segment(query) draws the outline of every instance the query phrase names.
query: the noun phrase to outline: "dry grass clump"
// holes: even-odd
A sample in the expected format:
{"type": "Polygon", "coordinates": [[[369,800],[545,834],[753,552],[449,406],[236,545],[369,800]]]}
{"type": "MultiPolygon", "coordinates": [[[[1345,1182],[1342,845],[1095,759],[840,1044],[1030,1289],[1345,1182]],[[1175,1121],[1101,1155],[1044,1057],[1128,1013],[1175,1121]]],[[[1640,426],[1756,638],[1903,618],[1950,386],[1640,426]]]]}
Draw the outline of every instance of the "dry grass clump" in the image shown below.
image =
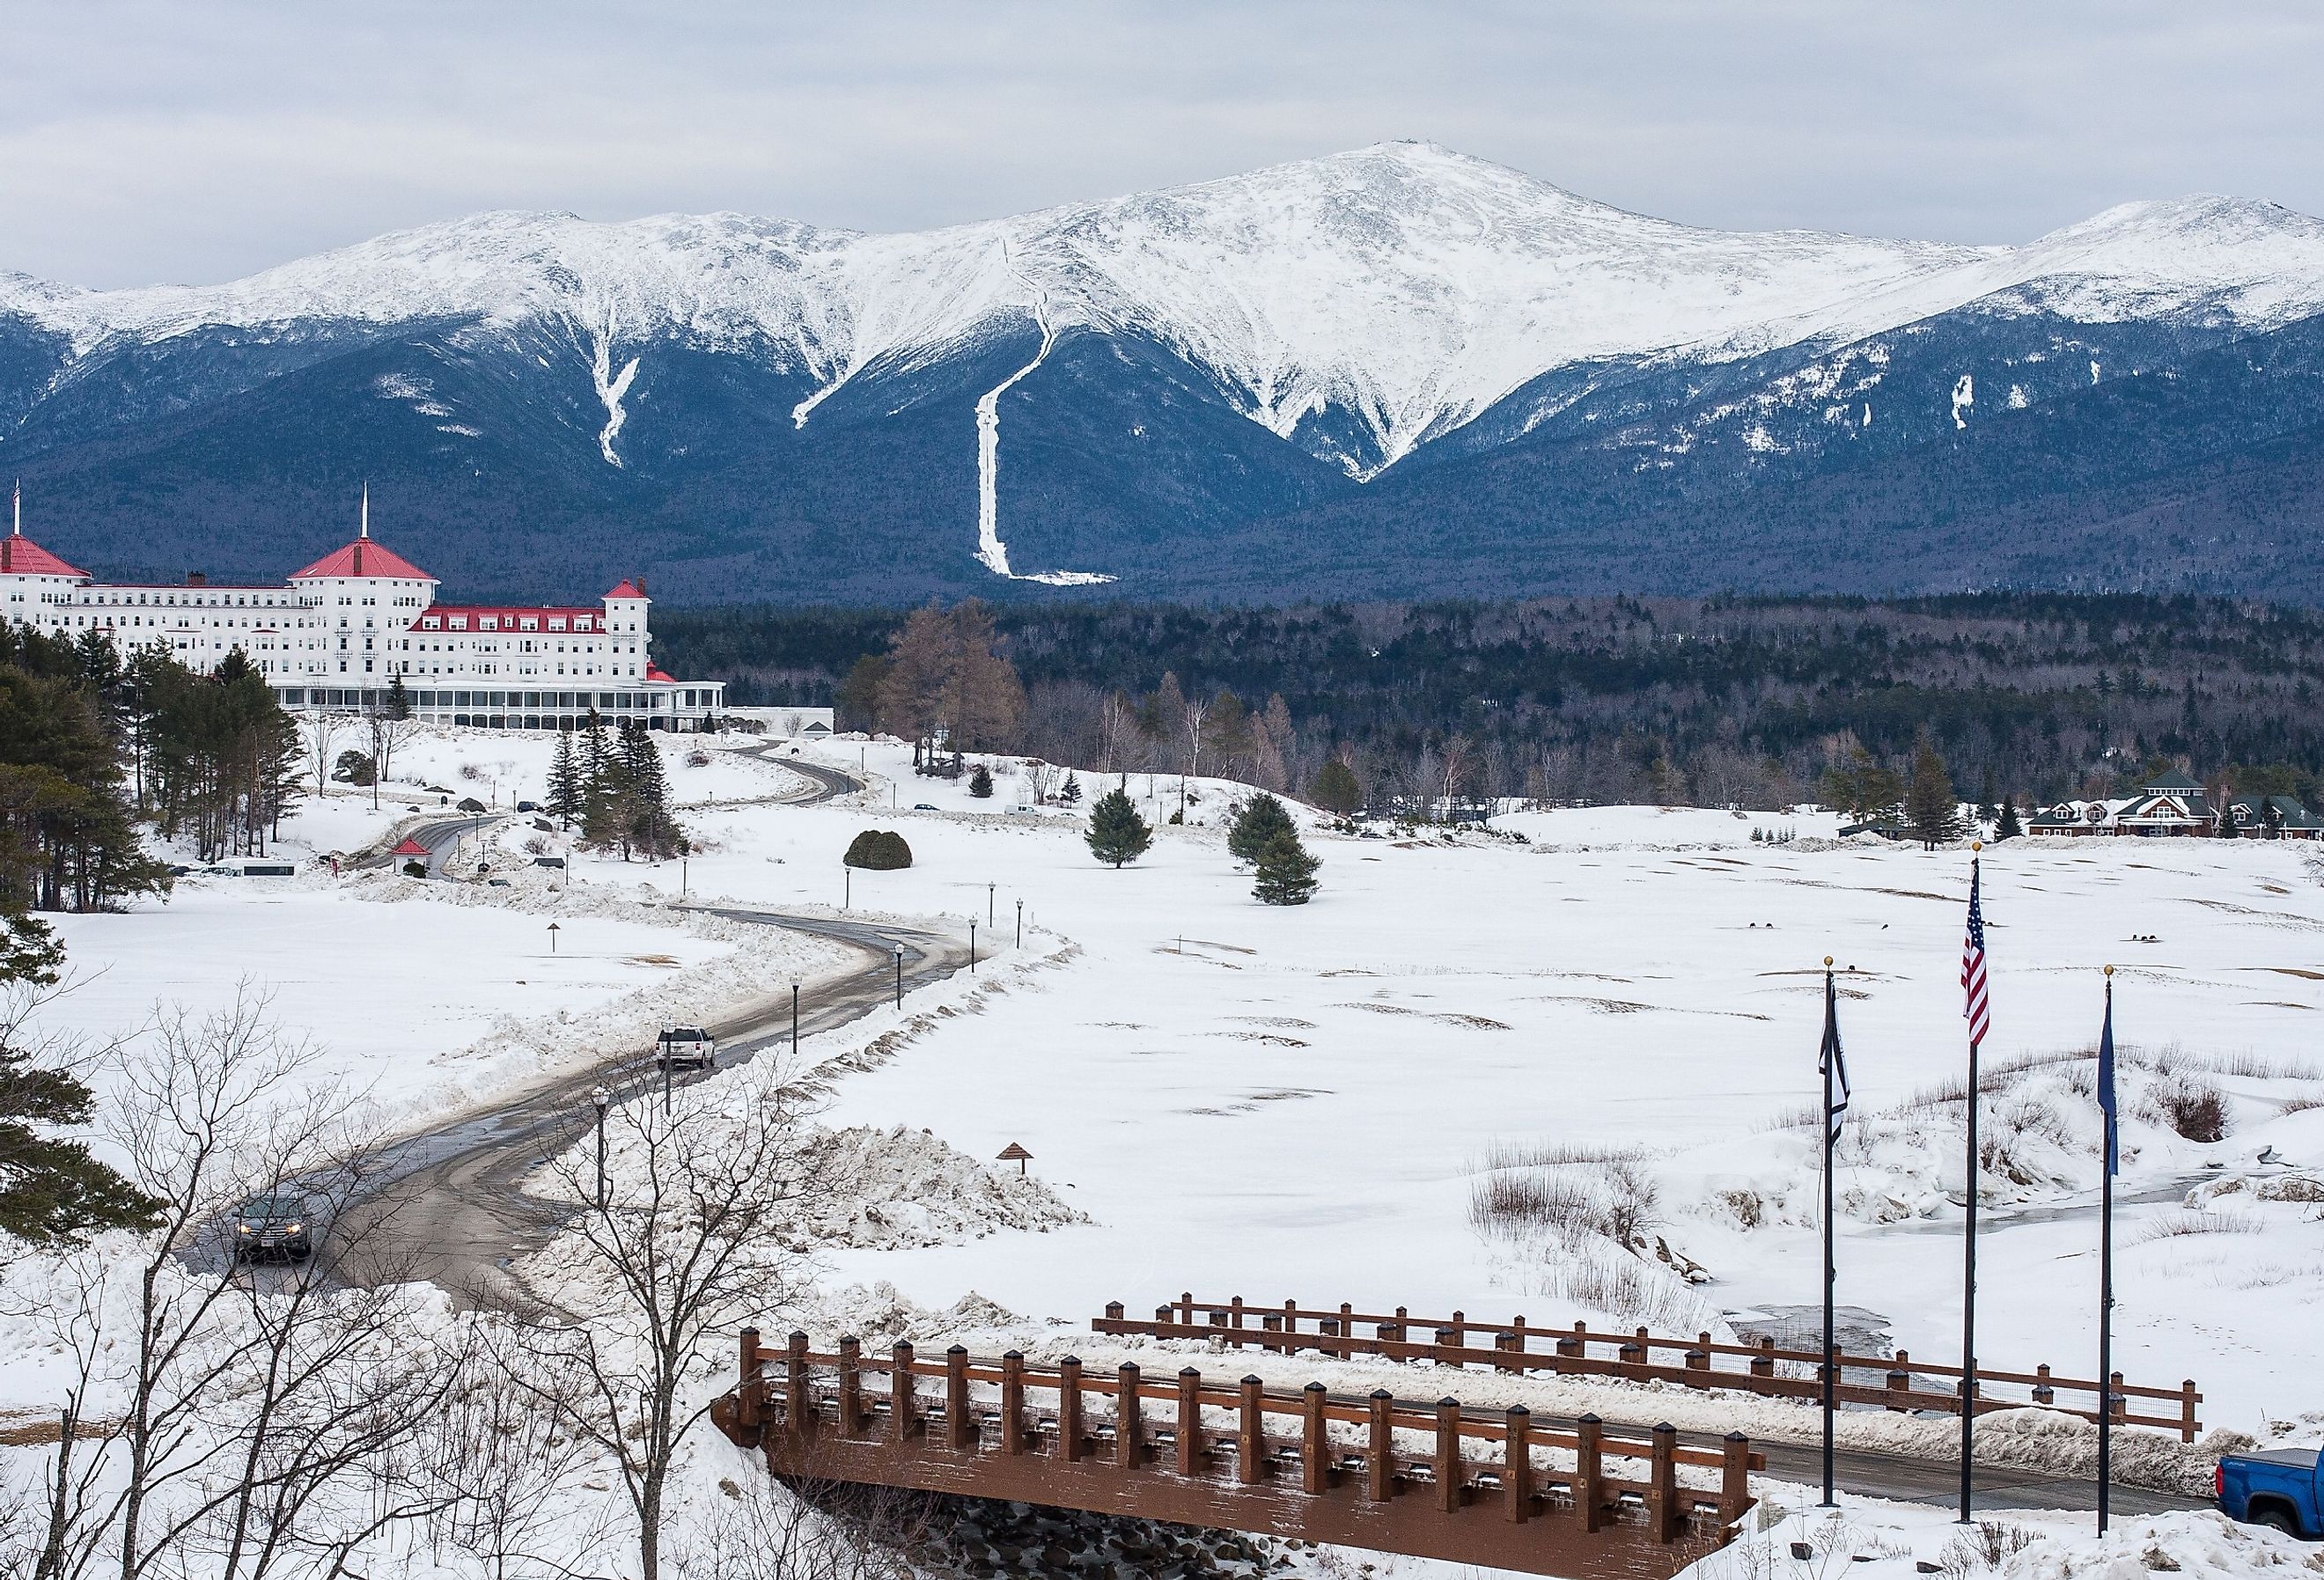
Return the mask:
{"type": "Polygon", "coordinates": [[[2164,1125],[2184,1139],[2206,1145],[2224,1140],[2230,1128],[2226,1096],[2213,1085],[2176,1072],[2153,1082],[2142,1099],[2139,1113],[2153,1123],[2164,1125]]]}
{"type": "Polygon", "coordinates": [[[2227,1212],[2197,1211],[2158,1219],[2140,1234],[2137,1243],[2144,1243],[2179,1238],[2222,1234],[2254,1234],[2263,1233],[2264,1225],[2253,1215],[2227,1212]]]}

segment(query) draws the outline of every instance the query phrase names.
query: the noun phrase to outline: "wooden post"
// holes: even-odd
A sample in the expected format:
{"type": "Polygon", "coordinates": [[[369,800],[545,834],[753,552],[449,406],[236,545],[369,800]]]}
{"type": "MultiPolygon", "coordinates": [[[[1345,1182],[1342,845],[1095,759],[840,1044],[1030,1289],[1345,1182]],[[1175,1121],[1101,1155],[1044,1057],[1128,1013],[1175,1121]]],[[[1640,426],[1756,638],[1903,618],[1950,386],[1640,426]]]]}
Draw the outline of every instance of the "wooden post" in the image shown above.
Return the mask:
{"type": "Polygon", "coordinates": [[[1755,1377],[1771,1378],[1775,1375],[1774,1338],[1770,1335],[1763,1335],[1759,1341],[1759,1347],[1762,1353],[1750,1357],[1748,1363],[1749,1374],[1755,1377]]]}
{"type": "Polygon", "coordinates": [[[1000,1423],[1001,1450],[1005,1455],[1021,1455],[1023,1447],[1024,1358],[1020,1351],[1012,1349],[1003,1354],[1001,1369],[1000,1423]]]}
{"type": "Polygon", "coordinates": [[[1139,1367],[1132,1363],[1123,1363],[1119,1366],[1115,1401],[1116,1440],[1114,1459],[1117,1466],[1126,1471],[1136,1467],[1141,1460],[1143,1431],[1139,1367]]]}
{"type": "Polygon", "coordinates": [[[1286,1343],[1282,1352],[1286,1354],[1295,1354],[1301,1347],[1292,1336],[1296,1335],[1299,1317],[1298,1310],[1295,1301],[1286,1300],[1281,1326],[1290,1342],[1286,1343]]]}
{"type": "Polygon", "coordinates": [[[1435,1327],[1432,1359],[1438,1364],[1458,1368],[1459,1363],[1452,1353],[1460,1348],[1460,1329],[1456,1326],[1435,1327]]]}
{"type": "Polygon", "coordinates": [[[1125,1309],[1124,1303],[1118,1301],[1106,1303],[1105,1315],[1108,1319],[1116,1320],[1123,1320],[1125,1309]]]}
{"type": "Polygon", "coordinates": [[[1393,1395],[1383,1388],[1370,1393],[1367,1462],[1367,1495],[1371,1501],[1388,1501],[1394,1492],[1392,1411],[1393,1395]]]}
{"type": "Polygon", "coordinates": [[[968,1353],[964,1345],[954,1344],[946,1351],[945,1410],[948,1445],[955,1452],[970,1452],[977,1446],[980,1436],[973,1421],[968,1377],[968,1353]]]}
{"type": "Polygon", "coordinates": [[[1554,1353],[1561,1357],[1579,1358],[1586,1354],[1586,1326],[1577,1320],[1571,1335],[1559,1335],[1554,1344],[1554,1353]]]}
{"type": "MultiPolygon", "coordinates": [[[[1239,1295],[1232,1298],[1230,1311],[1230,1325],[1239,1330],[1243,1326],[1244,1305],[1242,1298],[1239,1295]]],[[[1237,1344],[1240,1348],[1240,1340],[1237,1344]]]]}
{"type": "Polygon", "coordinates": [[[1657,1540],[1666,1544],[1676,1540],[1680,1527],[1675,1465],[1676,1429],[1666,1421],[1653,1428],[1648,1504],[1653,1529],[1657,1540]]]}
{"type": "Polygon", "coordinates": [[[795,1437],[807,1437],[811,1411],[808,1397],[807,1367],[808,1338],[804,1332],[794,1331],[787,1337],[786,1394],[787,1430],[795,1437]]]}
{"type": "Polygon", "coordinates": [[[861,1391],[861,1343],[857,1337],[846,1336],[838,1340],[838,1391],[839,1434],[844,1438],[854,1436],[861,1423],[862,1414],[861,1391]]]}
{"type": "Polygon", "coordinates": [[[739,1380],[737,1398],[737,1425],[746,1432],[754,1434],[761,1424],[761,1385],[758,1374],[760,1361],[760,1331],[754,1326],[742,1328],[739,1340],[739,1380]]]}
{"type": "MultiPolygon", "coordinates": [[[[1886,1388],[1892,1394],[1905,1395],[1911,1391],[1912,1379],[1908,1351],[1898,1350],[1886,1376],[1886,1388]]],[[[1910,1403],[1901,1399],[1887,1404],[1888,1410],[1897,1412],[1910,1411],[1910,1403]]],[[[2043,1388],[2037,1387],[2034,1393],[2036,1402],[2044,1402],[2043,1388]]],[[[2046,1377],[2047,1365],[2040,1369],[2046,1377]]]]}
{"type": "Polygon", "coordinates": [[[1084,1440],[1081,1386],[1082,1364],[1077,1357],[1068,1355],[1061,1359],[1059,1365],[1058,1430],[1060,1453],[1067,1464],[1076,1464],[1082,1459],[1084,1440]]]}
{"type": "Polygon", "coordinates": [[[2182,1381],[2181,1425],[2180,1431],[2183,1442],[2189,1444],[2195,1442],[2200,1425],[2197,1417],[2197,1406],[2200,1399],[2193,1379],[2182,1381]]]}
{"type": "Polygon", "coordinates": [[[1447,1397],[1440,1400],[1436,1408],[1436,1435],[1434,1471],[1440,1510],[1449,1512],[1458,1511],[1461,1501],[1462,1474],[1459,1426],[1459,1400],[1447,1397]]]}
{"type": "MultiPolygon", "coordinates": [[[[1270,1312],[1261,1314],[1261,1326],[1263,1333],[1285,1333],[1286,1320],[1283,1316],[1270,1312]]],[[[1271,1342],[1262,1339],[1259,1347],[1266,1351],[1290,1354],[1295,1346],[1286,1342],[1283,1343],[1271,1342]]]]}
{"type": "Polygon", "coordinates": [[[1727,1434],[1723,1441],[1720,1517],[1723,1528],[1729,1529],[1745,1515],[1750,1503],[1748,1486],[1749,1444],[1746,1434],[1737,1431],[1727,1434]]]}
{"type": "Polygon", "coordinates": [[[2032,1401],[2037,1405],[2046,1406],[2054,1403],[2055,1391],[2051,1381],[2051,1368],[2047,1363],[2037,1364],[2036,1372],[2040,1380],[2034,1387],[2031,1393],[2032,1401]]]}
{"type": "Polygon", "coordinates": [[[916,1426],[916,1397],[913,1375],[914,1346],[908,1342],[899,1340],[892,1345],[890,1378],[890,1438],[898,1446],[906,1444],[913,1435],[916,1426]]]}
{"type": "Polygon", "coordinates": [[[1303,1391],[1302,1473],[1304,1492],[1317,1496],[1329,1490],[1329,1447],[1325,1419],[1327,1391],[1321,1381],[1311,1381],[1303,1391]]]}
{"type": "MultiPolygon", "coordinates": [[[[1707,1373],[1711,1370],[1710,1352],[1705,1348],[1692,1348],[1685,1352],[1683,1358],[1683,1369],[1690,1373],[1707,1373]]],[[[1702,1387],[1711,1386],[1706,1379],[1699,1380],[1691,1376],[1688,1381],[1690,1386],[1702,1387]]]]}
{"type": "Polygon", "coordinates": [[[2123,1423],[2126,1415],[2126,1396],[2122,1392],[2124,1382],[2123,1374],[2117,1371],[2111,1373],[2105,1403],[2108,1418],[2116,1424],[2123,1423]]]}
{"type": "Polygon", "coordinates": [[[1603,1506],[1603,1472],[1601,1448],[1602,1422],[1595,1413],[1584,1413],[1577,1422],[1576,1473],[1574,1482],[1574,1501],[1584,1531],[1594,1532],[1601,1529],[1603,1506]]]}
{"type": "Polygon", "coordinates": [[[1176,1317],[1176,1307],[1171,1305],[1161,1305],[1155,1307],[1154,1319],[1157,1325],[1162,1326],[1168,1326],[1174,1324],[1176,1317]]]}
{"type": "Polygon", "coordinates": [[[1511,1357],[1520,1351],[1522,1342],[1518,1335],[1513,1332],[1501,1332],[1495,1335],[1493,1344],[1496,1357],[1494,1363],[1496,1370],[1508,1370],[1522,1371],[1521,1363],[1511,1357]]]}
{"type": "Polygon", "coordinates": [[[1257,1375],[1247,1375],[1240,1380],[1237,1451],[1237,1480],[1245,1484],[1257,1484],[1263,1479],[1265,1446],[1261,1399],[1263,1381],[1257,1375]]]}
{"type": "Polygon", "coordinates": [[[1190,1477],[1198,1474],[1203,1462],[1201,1455],[1202,1427],[1199,1397],[1202,1376],[1198,1369],[1189,1366],[1179,1371],[1176,1431],[1176,1469],[1178,1475],[1190,1477]]]}
{"type": "Polygon", "coordinates": [[[1522,1405],[1510,1406],[1506,1414],[1503,1479],[1507,1520],[1512,1523],[1522,1523],[1530,1519],[1533,1483],[1530,1446],[1530,1411],[1522,1405]]]}

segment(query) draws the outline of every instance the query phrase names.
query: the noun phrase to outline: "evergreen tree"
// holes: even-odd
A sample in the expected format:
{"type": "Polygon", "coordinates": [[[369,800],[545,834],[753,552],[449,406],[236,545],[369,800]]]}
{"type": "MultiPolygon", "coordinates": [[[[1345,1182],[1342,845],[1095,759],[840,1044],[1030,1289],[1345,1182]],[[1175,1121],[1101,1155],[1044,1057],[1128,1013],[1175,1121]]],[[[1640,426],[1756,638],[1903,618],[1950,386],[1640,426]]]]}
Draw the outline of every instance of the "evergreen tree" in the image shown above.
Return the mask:
{"type": "MultiPolygon", "coordinates": [[[[91,1155],[84,1143],[47,1133],[55,1127],[86,1127],[94,1113],[90,1089],[71,1073],[36,1062],[32,1054],[0,1039],[0,1231],[33,1243],[60,1241],[102,1229],[150,1227],[160,1206],[91,1155]]],[[[17,1024],[58,982],[63,951],[44,923],[21,914],[0,915],[0,985],[15,997],[9,1021],[17,1024]]]]}
{"type": "Polygon", "coordinates": [[[573,733],[561,731],[553,753],[547,781],[548,807],[558,818],[560,827],[569,827],[571,821],[580,814],[584,800],[584,786],[581,764],[574,744],[573,733]]]}
{"type": "Polygon", "coordinates": [[[1068,806],[1076,805],[1082,799],[1083,791],[1076,776],[1069,770],[1067,780],[1059,794],[1060,801],[1068,806]]]}
{"type": "Polygon", "coordinates": [[[1087,842],[1095,858],[1119,868],[1145,853],[1152,844],[1152,832],[1124,792],[1118,789],[1107,792],[1093,804],[1087,842]]]}
{"type": "Polygon", "coordinates": [[[410,716],[410,696],[405,685],[402,675],[399,672],[392,677],[383,702],[386,717],[397,721],[408,720],[410,716]]]}
{"type": "Polygon", "coordinates": [[[2001,801],[1995,833],[1996,842],[2020,836],[2024,831],[2012,798],[2005,796],[2001,801]]]}
{"type": "Polygon", "coordinates": [[[990,799],[994,793],[993,780],[986,764],[979,762],[971,779],[969,789],[972,796],[981,799],[990,799]]]}
{"type": "Polygon", "coordinates": [[[1286,809],[1275,796],[1261,791],[1246,803],[1231,825],[1227,843],[1230,855],[1239,863],[1254,864],[1276,834],[1288,831],[1296,835],[1296,827],[1286,809]]]}
{"type": "Polygon", "coordinates": [[[1913,833],[1931,851],[1940,844],[1960,836],[1959,802],[1942,760],[1925,733],[1917,744],[1904,799],[1905,821],[1913,833]]]}
{"type": "Polygon", "coordinates": [[[1311,800],[1323,809],[1342,816],[1352,815],[1365,804],[1363,790],[1353,771],[1344,760],[1334,756],[1325,762],[1316,774],[1311,791],[1311,800]]]}
{"type": "Polygon", "coordinates": [[[654,860],[667,859],[683,853],[686,842],[670,812],[667,781],[655,734],[637,721],[624,731],[622,760],[630,791],[627,808],[629,842],[654,860]]]}
{"type": "Polygon", "coordinates": [[[1253,893],[1261,902],[1272,905],[1299,905],[1310,901],[1318,888],[1315,874],[1322,862],[1306,851],[1293,829],[1278,829],[1258,854],[1253,893]]]}

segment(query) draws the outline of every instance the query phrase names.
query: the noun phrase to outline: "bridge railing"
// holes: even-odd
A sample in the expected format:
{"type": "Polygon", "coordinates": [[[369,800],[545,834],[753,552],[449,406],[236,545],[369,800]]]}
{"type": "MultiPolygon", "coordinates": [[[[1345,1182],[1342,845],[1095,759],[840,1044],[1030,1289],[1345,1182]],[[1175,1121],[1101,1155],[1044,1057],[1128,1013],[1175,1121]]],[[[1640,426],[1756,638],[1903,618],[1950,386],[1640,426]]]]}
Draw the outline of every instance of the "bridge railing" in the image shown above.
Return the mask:
{"type": "MultiPolygon", "coordinates": [[[[1725,1389],[1811,1400],[1821,1398],[1820,1351],[1777,1348],[1770,1336],[1752,1344],[1716,1343],[1707,1331],[1690,1337],[1655,1335],[1644,1326],[1627,1332],[1527,1326],[1522,1315],[1503,1322],[1471,1319],[1457,1309],[1447,1318],[1360,1312],[1345,1303],[1334,1309],[1248,1305],[1240,1298],[1197,1301],[1190,1292],[1155,1308],[1151,1320],[1128,1317],[1118,1301],[1091,1325],[1098,1334],[1206,1340],[1288,1354],[1307,1350],[1341,1358],[1365,1355],[1457,1367],[1591,1375],[1725,1389]]],[[[1961,1367],[1914,1361],[1903,1350],[1889,1357],[1835,1354],[1840,1402],[1960,1414],[1961,1367]],[[1881,1386],[1849,1381],[1849,1373],[1881,1375],[1881,1386]],[[1925,1386],[1930,1379],[1950,1380],[1950,1386],[1925,1386]]],[[[2101,1390],[2097,1381],[2058,1376],[2044,1363],[2029,1372],[1978,1368],[1977,1413],[2034,1406],[2061,1410],[2096,1422],[2101,1390]],[[2060,1406],[2059,1394],[2080,1395],[2086,1403],[2060,1406]],[[2011,1391],[1988,1396],[1988,1384],[2011,1391]]],[[[2191,1444],[2202,1429],[2196,1409],[2203,1398],[2191,1379],[2176,1390],[2126,1383],[2117,1371],[2108,1388],[2115,1423],[2173,1430],[2191,1444]],[[2178,1407],[2169,1414],[2139,1412],[2140,1401],[2167,1401],[2178,1407]]]]}
{"type": "Polygon", "coordinates": [[[1446,1513],[1486,1501],[1499,1505],[1511,1524],[1566,1511],[1587,1531],[1640,1523],[1662,1544],[1692,1532],[1722,1543],[1752,1504],[1748,1475],[1766,1464],[1741,1433],[1729,1434],[1717,1450],[1682,1446],[1668,1424],[1642,1436],[1609,1429],[1591,1415],[1567,1431],[1539,1426],[1522,1404],[1489,1411],[1464,1409],[1456,1399],[1407,1402],[1381,1389],[1362,1399],[1333,1398],[1320,1381],[1295,1392],[1268,1389],[1253,1375],[1222,1383],[1189,1365],[1171,1376],[1148,1379],[1136,1363],[1089,1373],[1075,1358],[1036,1366],[1018,1352],[980,1360],[955,1344],[938,1360],[921,1359],[908,1342],[870,1355],[852,1338],[818,1353],[798,1333],[778,1352],[761,1348],[755,1329],[742,1334],[738,1387],[714,1408],[714,1420],[739,1443],[835,1437],[923,1455],[1006,1461],[1037,1455],[1066,1465],[1148,1471],[1252,1488],[1265,1483],[1316,1496],[1357,1479],[1365,1501],[1380,1504],[1420,1489],[1446,1513]]]}

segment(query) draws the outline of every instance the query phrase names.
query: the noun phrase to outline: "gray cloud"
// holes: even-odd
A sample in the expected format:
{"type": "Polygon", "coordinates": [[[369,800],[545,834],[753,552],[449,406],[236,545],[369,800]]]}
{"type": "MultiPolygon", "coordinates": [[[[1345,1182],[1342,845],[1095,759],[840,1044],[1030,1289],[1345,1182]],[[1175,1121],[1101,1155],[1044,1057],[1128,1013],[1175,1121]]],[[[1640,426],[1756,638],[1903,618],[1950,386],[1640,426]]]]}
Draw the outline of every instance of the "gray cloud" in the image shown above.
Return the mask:
{"type": "Polygon", "coordinates": [[[916,228],[1227,173],[1397,136],[1426,137],[1628,208],[1720,226],[1806,226],[1967,241],[2017,241],[2128,199],[2221,189],[2324,213],[2324,115],[2312,87],[2324,59],[2324,13],[2306,4],[1884,3],[1456,5],[908,3],[850,6],[418,4],[384,0],[363,7],[111,4],[17,9],[0,80],[0,266],[92,285],[221,279],[383,231],[489,208],[564,208],[597,217],[721,208],[864,228],[916,228]]]}

